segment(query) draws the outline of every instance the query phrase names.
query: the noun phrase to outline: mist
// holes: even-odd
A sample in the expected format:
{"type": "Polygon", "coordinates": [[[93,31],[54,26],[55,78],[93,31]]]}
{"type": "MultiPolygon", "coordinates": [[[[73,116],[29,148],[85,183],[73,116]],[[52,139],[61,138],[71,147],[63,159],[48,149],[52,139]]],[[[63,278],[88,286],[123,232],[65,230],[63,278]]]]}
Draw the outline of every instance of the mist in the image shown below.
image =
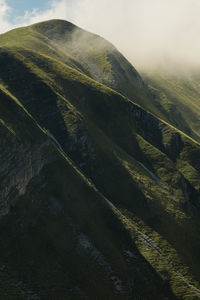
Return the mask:
{"type": "Polygon", "coordinates": [[[200,63],[200,0],[100,0],[64,0],[51,2],[48,10],[43,12],[37,11],[31,11],[19,18],[12,25],[7,21],[6,16],[9,10],[5,0],[0,0],[0,3],[4,3],[4,14],[2,13],[0,4],[0,24],[2,29],[19,26],[54,18],[65,19],[85,29],[100,35],[114,44],[133,64],[139,70],[155,68],[160,65],[168,65],[170,61],[173,65],[189,65],[199,67],[200,63]]]}
{"type": "Polygon", "coordinates": [[[76,23],[86,29],[91,30],[101,35],[111,41],[137,68],[142,69],[151,68],[171,62],[177,65],[200,65],[200,0],[124,0],[111,1],[105,0],[86,0],[81,2],[75,18],[76,23]]]}

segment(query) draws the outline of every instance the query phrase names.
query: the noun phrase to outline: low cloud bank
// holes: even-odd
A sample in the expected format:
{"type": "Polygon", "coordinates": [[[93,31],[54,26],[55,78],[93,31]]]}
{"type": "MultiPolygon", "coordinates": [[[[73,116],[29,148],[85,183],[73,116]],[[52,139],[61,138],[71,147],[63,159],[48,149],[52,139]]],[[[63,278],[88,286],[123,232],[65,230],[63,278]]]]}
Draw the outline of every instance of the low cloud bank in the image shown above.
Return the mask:
{"type": "Polygon", "coordinates": [[[200,64],[200,0],[99,0],[63,0],[50,2],[48,10],[42,11],[35,10],[26,12],[23,16],[15,18],[12,23],[8,21],[9,15],[12,11],[5,0],[0,0],[0,31],[3,32],[15,27],[26,25],[45,20],[56,18],[68,20],[85,29],[101,35],[113,43],[135,66],[141,70],[150,67],[154,67],[160,64],[164,64],[170,61],[179,64],[186,64],[196,66],[200,64]]]}

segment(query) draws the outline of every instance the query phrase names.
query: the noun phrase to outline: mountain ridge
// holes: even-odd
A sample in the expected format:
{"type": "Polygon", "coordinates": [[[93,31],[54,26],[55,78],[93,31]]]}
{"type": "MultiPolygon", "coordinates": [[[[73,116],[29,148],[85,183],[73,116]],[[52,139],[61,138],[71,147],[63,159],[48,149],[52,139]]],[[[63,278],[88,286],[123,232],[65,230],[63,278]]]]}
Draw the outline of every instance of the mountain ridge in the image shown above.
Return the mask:
{"type": "MultiPolygon", "coordinates": [[[[98,37],[84,31],[75,35],[82,45],[81,54],[76,48],[75,41],[71,42],[71,36],[66,35],[66,29],[61,26],[66,38],[64,46],[34,32],[34,26],[54,29],[57,23],[55,20],[15,30],[0,36],[1,90],[0,104],[1,108],[0,118],[5,151],[11,154],[6,158],[3,150],[0,156],[4,168],[0,169],[0,178],[10,178],[11,185],[5,184],[8,193],[3,204],[7,205],[5,216],[2,220],[5,232],[10,232],[10,239],[3,235],[5,246],[0,256],[7,260],[14,270],[18,270],[24,282],[43,299],[48,299],[50,285],[54,277],[54,298],[67,293],[53,275],[53,265],[51,259],[54,254],[60,269],[62,262],[72,270],[71,260],[76,265],[76,259],[80,261],[81,277],[77,265],[72,282],[68,272],[59,269],[56,274],[68,287],[72,299],[93,299],[98,291],[98,298],[127,299],[134,296],[146,299],[165,298],[194,299],[198,295],[190,285],[199,286],[195,279],[199,277],[199,208],[200,194],[198,160],[200,163],[200,148],[199,143],[163,120],[152,111],[148,112],[142,104],[151,104],[152,96],[146,85],[133,67],[116,52],[114,62],[109,59],[109,47],[104,39],[97,46],[98,37]],[[10,245],[18,243],[13,231],[17,228],[17,237],[28,250],[25,263],[19,249],[15,246],[11,256],[6,254],[10,245]],[[31,245],[39,251],[39,244],[44,237],[46,243],[37,259],[28,246],[29,240],[27,234],[33,231],[35,236],[31,245]],[[48,259],[49,267],[41,262],[47,250],[47,244],[61,255],[62,259],[52,250],[48,259]],[[40,272],[39,263],[50,274],[49,283],[44,279],[44,274],[40,272]],[[154,249],[161,249],[164,254],[158,258],[152,247],[153,243],[157,245],[154,249]],[[82,51],[88,38],[95,47],[82,51]],[[146,238],[141,239],[145,235],[154,240],[146,249],[146,238]],[[127,258],[128,248],[131,244],[134,249],[132,257],[127,258]],[[115,92],[112,81],[117,76],[118,84],[115,92]],[[98,270],[99,261],[106,267],[103,272],[98,270]],[[12,255],[19,258],[21,266],[11,259],[12,255]],[[126,98],[122,91],[131,92],[131,99],[126,98]],[[38,271],[28,261],[37,261],[38,271]],[[26,183],[27,187],[21,195],[20,186],[26,183]],[[36,148],[45,141],[44,151],[36,148]],[[100,196],[104,204],[95,206],[100,196]],[[133,97],[140,93],[139,99],[134,104],[133,97]],[[94,264],[93,253],[99,258],[94,264]],[[169,267],[168,259],[173,260],[173,265],[169,267]],[[26,264],[30,264],[30,271],[26,270],[26,264]],[[134,259],[134,250],[137,254],[139,258],[134,259]],[[25,280],[25,273],[29,274],[29,279],[25,280]],[[87,197],[97,200],[88,202],[87,197]],[[132,268],[133,265],[137,270],[135,275],[132,268]],[[42,237],[38,233],[41,225],[42,237]],[[85,259],[88,264],[84,272],[85,259]],[[91,275],[95,278],[90,285],[91,275]],[[145,274],[148,268],[148,281],[145,274]],[[185,274],[183,278],[176,274],[185,274]],[[105,205],[105,198],[110,200],[105,205]],[[69,255],[64,255],[66,248],[69,255]],[[66,154],[69,159],[62,158],[66,154]],[[45,165],[41,165],[49,157],[45,165]],[[30,150],[26,150],[25,143],[30,150]],[[17,145],[11,148],[12,143],[17,145]],[[92,194],[88,190],[93,189],[92,194]],[[17,227],[18,221],[21,227],[17,227]]],[[[70,23],[64,23],[71,27],[70,23]]]]}

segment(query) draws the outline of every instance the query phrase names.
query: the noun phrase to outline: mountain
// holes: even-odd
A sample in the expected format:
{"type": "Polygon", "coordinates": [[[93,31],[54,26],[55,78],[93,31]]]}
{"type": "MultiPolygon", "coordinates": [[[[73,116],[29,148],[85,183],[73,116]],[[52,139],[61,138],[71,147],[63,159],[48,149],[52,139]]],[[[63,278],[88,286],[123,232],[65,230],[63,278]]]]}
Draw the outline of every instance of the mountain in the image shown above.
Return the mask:
{"type": "MultiPolygon", "coordinates": [[[[192,125],[185,126],[184,115],[170,119],[161,100],[160,105],[156,105],[153,89],[146,78],[142,78],[136,70],[114,46],[100,37],[85,31],[68,22],[60,20],[51,20],[11,31],[0,36],[0,137],[1,141],[0,156],[0,225],[1,238],[0,257],[0,299],[196,299],[200,297],[199,275],[200,265],[199,255],[200,247],[200,144],[191,131],[192,125]]],[[[156,88],[161,93],[159,85],[155,82],[156,88]]]]}
{"type": "Polygon", "coordinates": [[[199,103],[200,95],[199,72],[198,67],[184,66],[184,68],[179,66],[174,67],[174,63],[173,65],[170,61],[167,68],[161,67],[158,69],[150,70],[146,70],[143,74],[143,79],[149,87],[153,91],[155,102],[159,103],[165,111],[166,120],[176,126],[181,130],[188,134],[199,142],[200,140],[200,108],[199,103]]]}

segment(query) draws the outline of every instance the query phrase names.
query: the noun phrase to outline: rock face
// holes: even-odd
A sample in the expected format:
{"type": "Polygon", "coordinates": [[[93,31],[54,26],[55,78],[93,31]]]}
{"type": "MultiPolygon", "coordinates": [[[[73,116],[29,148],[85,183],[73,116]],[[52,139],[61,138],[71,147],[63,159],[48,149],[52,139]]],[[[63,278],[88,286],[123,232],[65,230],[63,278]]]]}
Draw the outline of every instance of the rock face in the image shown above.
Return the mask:
{"type": "MultiPolygon", "coordinates": [[[[54,20],[12,31],[0,37],[1,48],[0,53],[0,138],[1,142],[0,155],[0,235],[1,239],[0,256],[0,265],[6,266],[0,272],[0,279],[5,278],[3,287],[0,286],[0,298],[5,299],[35,299],[107,299],[172,299],[188,297],[195,300],[199,295],[199,285],[194,278],[199,276],[199,223],[200,175],[199,171],[200,151],[199,144],[183,133],[144,109],[132,101],[133,96],[139,95],[138,103],[147,96],[148,92],[140,76],[124,57],[108,42],[65,21],[54,20]],[[131,98],[124,97],[119,92],[131,98]]],[[[151,101],[151,97],[145,99],[151,101]]]]}
{"type": "Polygon", "coordinates": [[[1,211],[0,209],[1,216],[7,214],[11,206],[14,205],[20,196],[25,194],[27,186],[31,179],[40,174],[40,172],[45,165],[51,162],[53,158],[48,157],[49,142],[47,141],[40,145],[36,144],[35,147],[33,145],[21,143],[9,132],[1,128],[1,144],[0,159],[1,161],[0,176],[2,179],[0,183],[1,197],[1,211]]]}
{"type": "Polygon", "coordinates": [[[0,212],[1,216],[7,214],[12,206],[14,206],[19,198],[26,193],[26,189],[29,183],[34,177],[38,176],[45,165],[50,163],[55,159],[50,150],[50,142],[41,131],[35,123],[35,122],[26,112],[22,106],[20,106],[16,103],[14,98],[4,91],[2,89],[0,93],[1,97],[1,104],[0,133],[1,137],[0,160],[1,158],[0,175],[1,180],[0,183],[1,198],[0,202],[1,208],[0,212]],[[33,139],[36,135],[37,139],[33,139]]]}

